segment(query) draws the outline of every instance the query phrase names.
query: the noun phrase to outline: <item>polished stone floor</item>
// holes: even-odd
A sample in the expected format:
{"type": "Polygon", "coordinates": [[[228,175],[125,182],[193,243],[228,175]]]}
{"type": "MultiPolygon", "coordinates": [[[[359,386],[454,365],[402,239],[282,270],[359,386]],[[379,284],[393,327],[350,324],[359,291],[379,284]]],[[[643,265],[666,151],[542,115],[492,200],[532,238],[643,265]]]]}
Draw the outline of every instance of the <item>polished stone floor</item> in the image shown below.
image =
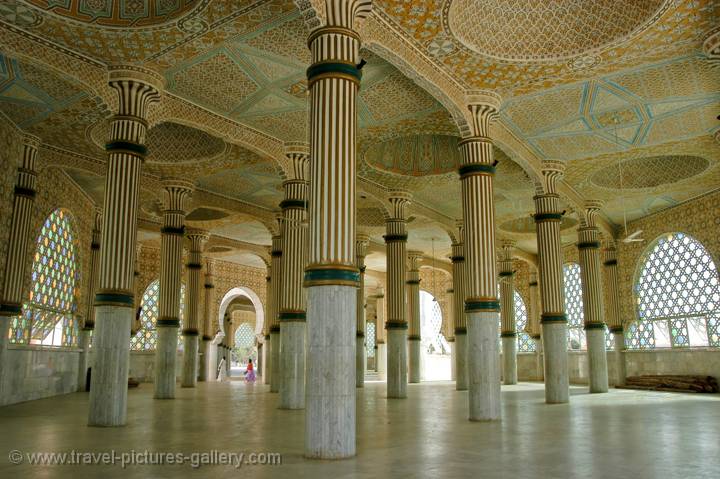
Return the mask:
{"type": "Polygon", "coordinates": [[[105,479],[145,477],[196,477],[339,478],[356,477],[379,479],[388,477],[479,478],[717,478],[720,470],[720,396],[614,390],[607,394],[588,395],[582,387],[573,387],[570,405],[545,405],[542,384],[527,383],[503,388],[503,414],[501,423],[471,423],[466,420],[467,393],[455,391],[452,382],[425,383],[408,386],[408,400],[386,400],[384,383],[370,383],[358,393],[358,457],[340,461],[305,460],[302,456],[304,412],[278,410],[278,395],[269,393],[267,386],[235,382],[202,384],[196,389],[178,389],[176,400],[152,400],[152,385],[145,384],[129,392],[129,424],[123,428],[86,428],[88,394],[79,393],[0,408],[0,478],[101,477],[105,479]],[[190,464],[157,466],[83,465],[11,465],[8,458],[9,451],[36,452],[108,452],[114,449],[117,454],[147,450],[190,454],[211,451],[255,453],[274,452],[282,454],[282,466],[245,465],[238,471],[229,466],[206,465],[194,470],[190,464]]]}

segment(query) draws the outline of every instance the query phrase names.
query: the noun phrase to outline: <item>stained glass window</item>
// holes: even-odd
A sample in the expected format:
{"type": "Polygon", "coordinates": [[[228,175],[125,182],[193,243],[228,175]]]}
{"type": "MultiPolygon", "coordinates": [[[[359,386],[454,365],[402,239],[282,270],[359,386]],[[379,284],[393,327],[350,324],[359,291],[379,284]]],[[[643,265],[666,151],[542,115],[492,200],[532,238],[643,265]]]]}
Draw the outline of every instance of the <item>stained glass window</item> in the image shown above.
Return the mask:
{"type": "Polygon", "coordinates": [[[376,331],[374,322],[366,322],[366,334],[365,338],[366,350],[368,358],[373,358],[375,355],[376,331]]]}
{"type": "MultiPolygon", "coordinates": [[[[141,351],[148,351],[156,349],[157,337],[157,329],[156,324],[159,313],[159,280],[154,280],[146,289],[143,294],[141,301],[141,307],[142,309],[140,319],[141,327],[131,339],[130,350],[141,351]]],[[[185,285],[182,283],[180,298],[180,314],[179,312],[181,326],[178,330],[178,336],[181,336],[185,305],[185,285]]],[[[178,343],[179,350],[183,345],[180,339],[178,343]]]]}
{"type": "Polygon", "coordinates": [[[428,354],[449,354],[450,350],[449,344],[441,332],[442,320],[442,314],[440,306],[431,294],[422,290],[420,292],[420,314],[422,346],[428,354]]]}
{"type": "Polygon", "coordinates": [[[720,285],[717,269],[710,255],[701,243],[684,233],[671,233],[662,236],[649,246],[647,251],[640,261],[640,268],[634,288],[637,308],[637,320],[628,327],[626,333],[626,347],[633,349],[649,349],[663,347],[720,346],[718,327],[720,320],[720,285]]]}
{"type": "Polygon", "coordinates": [[[74,315],[76,310],[75,289],[79,274],[76,268],[76,255],[72,229],[66,212],[58,208],[46,218],[36,242],[36,248],[32,268],[32,281],[28,299],[23,305],[23,311],[21,315],[12,319],[8,337],[11,343],[39,344],[49,346],[77,346],[77,325],[74,315]]]}

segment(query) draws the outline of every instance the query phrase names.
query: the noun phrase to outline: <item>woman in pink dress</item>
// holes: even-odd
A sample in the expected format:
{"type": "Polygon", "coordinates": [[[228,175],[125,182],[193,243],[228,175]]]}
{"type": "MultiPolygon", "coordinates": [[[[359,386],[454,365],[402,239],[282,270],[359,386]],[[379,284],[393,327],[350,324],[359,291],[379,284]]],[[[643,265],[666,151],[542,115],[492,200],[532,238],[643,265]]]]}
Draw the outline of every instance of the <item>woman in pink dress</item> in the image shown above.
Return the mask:
{"type": "Polygon", "coordinates": [[[247,367],[245,377],[246,382],[255,382],[256,378],[254,371],[254,367],[251,358],[249,358],[247,367]]]}

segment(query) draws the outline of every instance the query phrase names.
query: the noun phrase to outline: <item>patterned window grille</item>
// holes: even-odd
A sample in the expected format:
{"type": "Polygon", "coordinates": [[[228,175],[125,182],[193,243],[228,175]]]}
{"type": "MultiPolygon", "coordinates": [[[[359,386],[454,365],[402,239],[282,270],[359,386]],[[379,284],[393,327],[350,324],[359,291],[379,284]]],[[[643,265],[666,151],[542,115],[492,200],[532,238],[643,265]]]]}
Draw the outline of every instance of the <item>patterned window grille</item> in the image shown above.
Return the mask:
{"type": "Polygon", "coordinates": [[[517,348],[518,352],[535,352],[535,343],[525,330],[528,319],[526,306],[520,294],[516,291],[514,291],[514,308],[517,333],[517,338],[518,344],[517,348]]]}
{"type": "Polygon", "coordinates": [[[374,322],[366,322],[366,342],[365,340],[366,347],[367,357],[371,358],[375,357],[376,329],[375,331],[376,326],[374,322]]]}
{"type": "MultiPolygon", "coordinates": [[[[159,280],[154,280],[146,289],[143,294],[141,301],[141,307],[142,309],[140,319],[141,327],[131,339],[130,349],[134,351],[151,351],[156,349],[157,339],[157,328],[156,324],[159,313],[159,280]]],[[[179,312],[181,326],[178,330],[179,341],[178,342],[178,349],[182,349],[183,342],[181,337],[185,306],[185,285],[182,283],[180,298],[180,314],[179,312]]]]}
{"type": "Polygon", "coordinates": [[[420,290],[420,314],[422,346],[428,354],[450,354],[450,348],[449,344],[441,332],[442,320],[442,312],[439,304],[430,293],[420,290]]]}
{"type": "Polygon", "coordinates": [[[247,322],[243,322],[236,328],[234,336],[233,361],[239,363],[245,364],[249,357],[256,361],[255,346],[255,333],[251,324],[247,322]]]}
{"type": "Polygon", "coordinates": [[[78,327],[75,317],[76,308],[75,297],[75,289],[79,274],[77,269],[73,233],[67,213],[61,209],[57,209],[46,218],[36,242],[36,248],[32,268],[32,282],[28,299],[23,305],[22,315],[12,318],[9,330],[9,341],[13,343],[32,344],[47,346],[68,347],[77,346],[77,333],[78,327]]]}
{"type": "MultiPolygon", "coordinates": [[[[564,280],[564,287],[565,309],[568,320],[568,350],[583,350],[587,349],[586,337],[584,329],[584,317],[582,289],[581,270],[580,265],[576,263],[568,263],[563,266],[564,280]]],[[[611,350],[613,347],[613,336],[605,325],[606,350],[611,350]]]]}
{"type": "Polygon", "coordinates": [[[640,261],[640,267],[634,287],[637,310],[637,320],[628,327],[626,333],[626,346],[630,349],[676,348],[691,347],[720,347],[720,283],[716,266],[708,252],[702,244],[690,236],[683,233],[670,233],[660,237],[650,245],[640,261]]]}

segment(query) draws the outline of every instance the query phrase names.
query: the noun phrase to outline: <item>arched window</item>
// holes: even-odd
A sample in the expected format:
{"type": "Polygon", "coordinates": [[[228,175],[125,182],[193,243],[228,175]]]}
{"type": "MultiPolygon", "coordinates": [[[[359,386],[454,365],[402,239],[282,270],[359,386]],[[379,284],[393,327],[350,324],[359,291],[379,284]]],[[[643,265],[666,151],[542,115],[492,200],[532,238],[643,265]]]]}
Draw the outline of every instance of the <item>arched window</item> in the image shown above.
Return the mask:
{"type": "Polygon", "coordinates": [[[376,331],[375,323],[368,321],[366,324],[366,353],[368,358],[373,358],[375,355],[376,331]]]}
{"type": "Polygon", "coordinates": [[[422,290],[420,292],[420,309],[421,335],[423,348],[430,354],[447,354],[450,350],[449,344],[441,332],[442,320],[442,312],[439,304],[431,294],[422,290]]]}
{"type": "Polygon", "coordinates": [[[514,294],[514,309],[517,332],[517,338],[518,344],[517,348],[518,352],[531,352],[535,351],[535,343],[527,333],[525,330],[528,319],[526,306],[520,294],[515,289],[514,294]]]}
{"type": "Polygon", "coordinates": [[[582,293],[581,270],[579,264],[575,263],[568,263],[563,266],[565,311],[568,322],[568,349],[573,350],[577,350],[586,349],[586,339],[583,327],[584,323],[583,300],[582,293]]]}
{"type": "Polygon", "coordinates": [[[79,274],[76,265],[77,261],[72,228],[66,211],[58,208],[46,218],[36,242],[36,248],[32,268],[32,280],[28,301],[24,303],[22,315],[13,319],[9,334],[10,341],[14,343],[26,343],[50,346],[77,346],[77,326],[74,316],[77,307],[75,301],[75,289],[79,274]]]}
{"type": "MultiPolygon", "coordinates": [[[[157,328],[156,324],[159,313],[159,280],[155,280],[148,286],[143,294],[141,301],[141,314],[140,319],[141,327],[131,339],[130,350],[141,351],[148,351],[156,349],[157,337],[157,328]]],[[[182,283],[180,298],[180,323],[183,323],[185,304],[185,285],[182,283]]],[[[182,325],[178,330],[179,337],[182,332],[182,325]]],[[[178,341],[179,349],[182,345],[182,341],[178,341]]]]}
{"type": "Polygon", "coordinates": [[[670,233],[661,237],[651,244],[641,259],[634,289],[637,307],[637,321],[631,324],[626,334],[626,343],[629,348],[638,349],[661,347],[720,346],[719,326],[720,320],[720,287],[717,268],[708,252],[700,242],[683,233],[670,233]]]}
{"type": "Polygon", "coordinates": [[[234,338],[234,346],[233,353],[235,362],[244,364],[251,356],[255,361],[255,334],[252,325],[247,322],[243,322],[236,328],[234,338]]]}

